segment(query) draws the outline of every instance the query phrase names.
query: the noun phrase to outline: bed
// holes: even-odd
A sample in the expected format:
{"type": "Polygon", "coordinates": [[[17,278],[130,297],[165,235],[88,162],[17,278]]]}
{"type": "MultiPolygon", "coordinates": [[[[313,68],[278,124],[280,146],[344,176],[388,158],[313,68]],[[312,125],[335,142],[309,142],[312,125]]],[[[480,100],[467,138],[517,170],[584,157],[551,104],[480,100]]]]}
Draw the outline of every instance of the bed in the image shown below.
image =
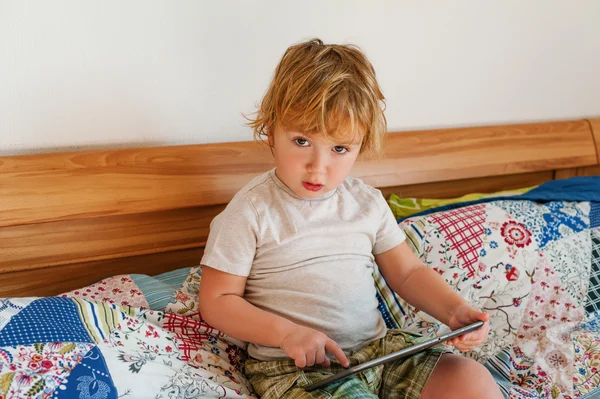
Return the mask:
{"type": "MultiPolygon", "coordinates": [[[[248,180],[274,166],[268,148],[254,141],[197,145],[127,148],[0,157],[0,299],[0,398],[254,397],[243,375],[244,344],[206,325],[197,309],[197,292],[201,276],[198,265],[212,219],[248,180]]],[[[600,119],[389,133],[384,159],[359,159],[351,174],[397,198],[406,199],[455,198],[475,193],[486,193],[446,202],[443,208],[414,209],[399,219],[399,227],[407,231],[413,248],[429,266],[434,267],[470,301],[493,312],[491,340],[481,349],[468,354],[488,366],[507,398],[593,398],[600,381],[600,303],[593,300],[600,291],[600,230],[598,219],[600,160],[600,119]]],[[[427,334],[439,334],[443,327],[392,295],[381,276],[376,276],[382,314],[388,325],[427,334]]]]}

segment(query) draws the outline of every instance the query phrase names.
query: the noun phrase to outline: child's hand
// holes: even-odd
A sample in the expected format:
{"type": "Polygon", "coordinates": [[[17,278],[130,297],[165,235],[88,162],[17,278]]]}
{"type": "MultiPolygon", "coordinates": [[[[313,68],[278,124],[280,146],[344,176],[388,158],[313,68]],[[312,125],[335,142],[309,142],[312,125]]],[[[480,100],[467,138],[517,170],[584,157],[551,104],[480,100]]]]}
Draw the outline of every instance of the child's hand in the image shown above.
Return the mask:
{"type": "Polygon", "coordinates": [[[346,356],[337,343],[321,332],[306,327],[298,326],[282,339],[280,347],[286,354],[295,360],[295,365],[301,368],[318,364],[325,366],[330,366],[330,360],[325,353],[332,353],[344,368],[349,366],[349,362],[346,356]]]}
{"type": "Polygon", "coordinates": [[[470,351],[481,344],[486,341],[490,330],[489,321],[489,315],[474,308],[467,304],[465,304],[456,309],[449,321],[448,326],[453,330],[480,321],[485,321],[484,325],[478,329],[469,333],[460,336],[447,341],[448,344],[454,346],[462,352],[470,351]]]}

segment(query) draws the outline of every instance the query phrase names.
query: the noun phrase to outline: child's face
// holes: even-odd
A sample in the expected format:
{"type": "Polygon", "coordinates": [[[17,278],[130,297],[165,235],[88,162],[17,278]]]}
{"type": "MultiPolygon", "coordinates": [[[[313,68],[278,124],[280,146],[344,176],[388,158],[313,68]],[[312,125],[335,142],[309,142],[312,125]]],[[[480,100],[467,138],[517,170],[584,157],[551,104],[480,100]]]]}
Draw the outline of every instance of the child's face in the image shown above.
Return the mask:
{"type": "Polygon", "coordinates": [[[350,139],[339,141],[331,141],[322,134],[305,134],[299,131],[278,125],[269,140],[272,146],[275,159],[277,177],[297,195],[303,198],[317,198],[337,188],[348,175],[359,154],[361,145],[361,137],[357,137],[353,143],[347,144],[350,139]]]}

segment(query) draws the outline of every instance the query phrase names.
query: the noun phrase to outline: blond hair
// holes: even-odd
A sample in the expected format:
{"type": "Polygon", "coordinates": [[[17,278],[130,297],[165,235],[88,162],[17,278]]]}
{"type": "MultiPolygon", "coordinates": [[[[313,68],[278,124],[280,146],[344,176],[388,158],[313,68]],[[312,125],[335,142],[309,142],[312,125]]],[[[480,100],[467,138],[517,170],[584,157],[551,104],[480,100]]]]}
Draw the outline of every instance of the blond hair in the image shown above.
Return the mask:
{"type": "Polygon", "coordinates": [[[317,38],[288,48],[277,67],[272,81],[259,107],[255,119],[249,118],[248,125],[253,128],[255,139],[262,139],[272,134],[277,124],[299,129],[308,134],[321,133],[330,138],[348,138],[349,134],[352,140],[358,135],[361,139],[361,153],[380,154],[386,129],[386,120],[383,112],[385,108],[385,100],[376,79],[374,68],[359,48],[353,45],[327,45],[317,38]]]}

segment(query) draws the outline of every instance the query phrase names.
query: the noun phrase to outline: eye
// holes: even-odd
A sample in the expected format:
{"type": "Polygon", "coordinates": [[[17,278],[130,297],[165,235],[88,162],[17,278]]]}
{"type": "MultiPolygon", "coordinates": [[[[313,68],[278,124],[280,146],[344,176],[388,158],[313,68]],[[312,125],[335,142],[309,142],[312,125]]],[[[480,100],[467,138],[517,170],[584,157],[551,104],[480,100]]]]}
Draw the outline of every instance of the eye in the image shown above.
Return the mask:
{"type": "Polygon", "coordinates": [[[307,140],[303,138],[295,138],[294,140],[297,145],[303,147],[305,147],[309,145],[308,140],[307,140]]]}
{"type": "Polygon", "coordinates": [[[346,147],[340,146],[335,146],[334,148],[333,146],[333,151],[338,154],[344,154],[348,152],[348,149],[346,147]]]}

